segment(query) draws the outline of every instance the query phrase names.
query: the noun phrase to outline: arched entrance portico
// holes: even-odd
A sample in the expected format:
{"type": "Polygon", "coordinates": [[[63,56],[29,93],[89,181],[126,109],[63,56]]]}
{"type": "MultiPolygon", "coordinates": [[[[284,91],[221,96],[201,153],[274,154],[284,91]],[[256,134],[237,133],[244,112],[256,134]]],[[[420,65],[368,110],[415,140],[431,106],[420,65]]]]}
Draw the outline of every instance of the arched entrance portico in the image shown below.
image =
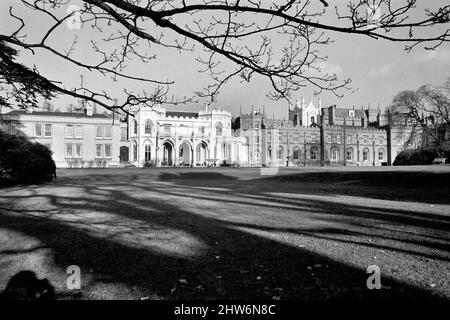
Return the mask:
{"type": "Polygon", "coordinates": [[[192,149],[191,144],[186,141],[185,141],[179,146],[178,157],[178,165],[185,166],[190,166],[192,162],[192,149]]]}
{"type": "Polygon", "coordinates": [[[173,164],[173,151],[174,149],[172,143],[168,141],[167,141],[163,143],[161,149],[161,165],[164,166],[172,166],[173,164]]]}
{"type": "Polygon", "coordinates": [[[203,141],[202,141],[198,143],[196,149],[196,165],[201,165],[199,166],[206,165],[206,161],[208,157],[208,145],[203,141]]]}

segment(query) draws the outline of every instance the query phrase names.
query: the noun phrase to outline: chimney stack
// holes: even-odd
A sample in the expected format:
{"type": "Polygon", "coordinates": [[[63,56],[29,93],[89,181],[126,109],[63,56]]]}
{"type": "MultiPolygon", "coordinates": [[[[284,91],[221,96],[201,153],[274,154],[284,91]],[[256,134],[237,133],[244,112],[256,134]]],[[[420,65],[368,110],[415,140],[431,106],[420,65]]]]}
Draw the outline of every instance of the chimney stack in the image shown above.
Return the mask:
{"type": "Polygon", "coordinates": [[[95,107],[91,104],[86,102],[85,107],[85,112],[86,116],[91,117],[93,116],[94,108],[95,107]]]}

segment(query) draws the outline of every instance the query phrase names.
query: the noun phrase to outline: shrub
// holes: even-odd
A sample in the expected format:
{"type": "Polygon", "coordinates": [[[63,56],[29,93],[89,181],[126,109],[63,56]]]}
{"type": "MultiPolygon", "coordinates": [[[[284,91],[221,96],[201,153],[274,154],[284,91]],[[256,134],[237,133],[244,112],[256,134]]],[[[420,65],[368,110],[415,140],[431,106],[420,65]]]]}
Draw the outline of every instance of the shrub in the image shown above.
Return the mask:
{"type": "Polygon", "coordinates": [[[154,161],[145,161],[143,165],[144,168],[154,167],[155,166],[154,161]]]}
{"type": "Polygon", "coordinates": [[[11,135],[0,130],[0,184],[15,184],[19,183],[28,184],[32,184],[51,181],[55,175],[56,167],[51,155],[51,151],[46,147],[40,143],[32,142],[23,136],[17,135],[11,135]]]}
{"type": "Polygon", "coordinates": [[[393,164],[394,166],[405,165],[428,165],[432,164],[434,159],[444,157],[442,158],[447,158],[447,163],[450,158],[450,149],[442,146],[438,147],[431,147],[419,149],[410,149],[404,150],[399,154],[397,156],[393,164]]]}

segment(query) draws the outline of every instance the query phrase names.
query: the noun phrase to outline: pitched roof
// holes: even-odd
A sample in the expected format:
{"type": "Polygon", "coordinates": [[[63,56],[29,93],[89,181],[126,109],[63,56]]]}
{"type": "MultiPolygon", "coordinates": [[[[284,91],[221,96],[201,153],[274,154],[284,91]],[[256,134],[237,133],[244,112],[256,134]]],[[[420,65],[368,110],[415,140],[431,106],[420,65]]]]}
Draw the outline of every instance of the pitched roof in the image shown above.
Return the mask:
{"type": "Polygon", "coordinates": [[[354,110],[355,112],[355,118],[363,118],[365,117],[365,113],[363,110],[355,109],[336,108],[335,111],[335,116],[337,117],[341,117],[345,118],[349,117],[349,112],[350,110],[354,110]]]}
{"type": "Polygon", "coordinates": [[[30,113],[25,112],[27,111],[21,110],[15,110],[8,113],[6,114],[9,115],[21,115],[19,114],[28,115],[49,116],[74,117],[72,118],[98,118],[107,119],[112,118],[112,116],[107,114],[99,114],[95,113],[91,116],[87,116],[84,112],[63,112],[41,111],[34,111],[30,113]]]}

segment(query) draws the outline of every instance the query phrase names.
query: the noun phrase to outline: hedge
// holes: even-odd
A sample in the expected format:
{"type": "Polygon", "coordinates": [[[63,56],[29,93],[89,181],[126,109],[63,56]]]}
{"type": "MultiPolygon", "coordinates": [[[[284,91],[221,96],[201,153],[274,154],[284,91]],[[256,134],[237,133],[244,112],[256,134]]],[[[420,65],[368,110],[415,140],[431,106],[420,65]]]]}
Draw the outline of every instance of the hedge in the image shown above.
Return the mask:
{"type": "Polygon", "coordinates": [[[447,163],[449,163],[450,157],[450,148],[442,147],[428,147],[430,148],[414,149],[408,149],[404,150],[399,154],[397,156],[393,164],[394,166],[407,165],[428,165],[432,164],[434,159],[439,158],[447,158],[447,163]]]}

